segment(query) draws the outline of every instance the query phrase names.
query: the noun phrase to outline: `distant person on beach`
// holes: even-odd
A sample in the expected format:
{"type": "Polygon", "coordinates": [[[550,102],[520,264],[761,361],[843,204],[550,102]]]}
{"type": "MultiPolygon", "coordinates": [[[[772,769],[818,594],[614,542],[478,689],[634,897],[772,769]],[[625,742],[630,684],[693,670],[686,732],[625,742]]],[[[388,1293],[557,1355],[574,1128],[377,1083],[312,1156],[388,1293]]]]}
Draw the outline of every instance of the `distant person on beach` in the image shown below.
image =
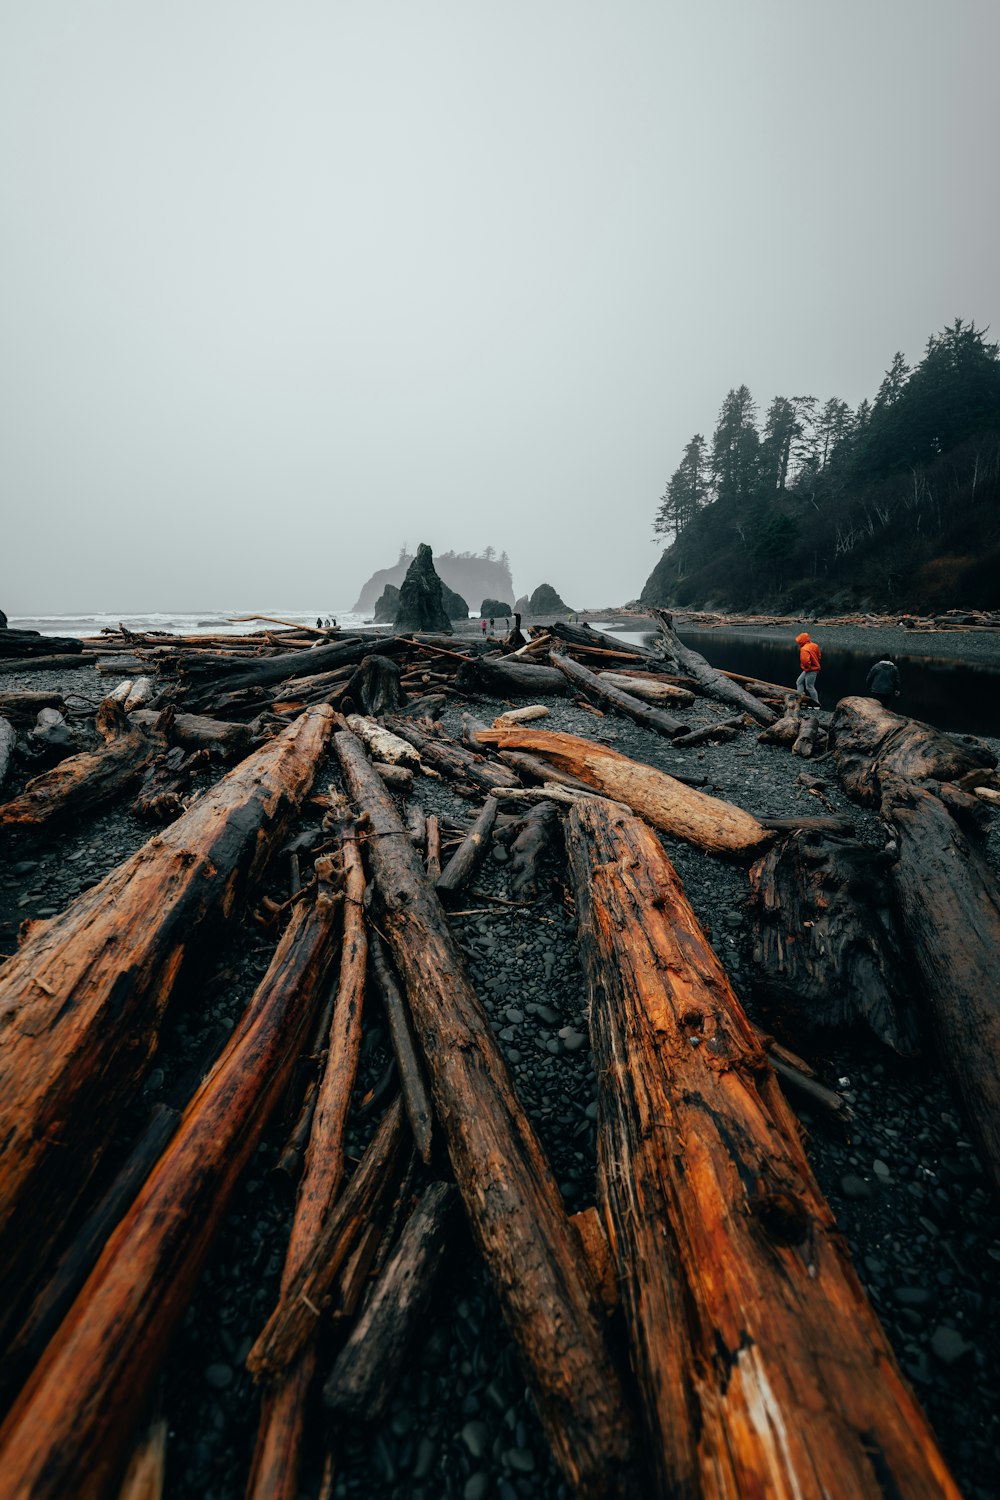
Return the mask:
{"type": "Polygon", "coordinates": [[[816,679],[821,667],[821,651],[819,646],[811,640],[807,632],[802,632],[794,638],[799,647],[800,673],[796,683],[796,689],[800,694],[807,695],[818,707],[820,702],[816,688],[816,679]]]}
{"type": "Polygon", "coordinates": [[[900,677],[897,667],[891,659],[885,658],[874,663],[867,676],[867,694],[874,698],[885,708],[889,708],[891,700],[900,696],[900,677]]]}
{"type": "Polygon", "coordinates": [[[319,629],[323,628],[323,622],[321,617],[317,617],[316,622],[316,628],[319,629]]]}
{"type": "Polygon", "coordinates": [[[487,622],[484,617],[480,622],[482,634],[485,639],[487,632],[487,622]]]}
{"type": "Polygon", "coordinates": [[[491,635],[494,631],[494,618],[491,617],[489,621],[489,631],[491,635]]]}

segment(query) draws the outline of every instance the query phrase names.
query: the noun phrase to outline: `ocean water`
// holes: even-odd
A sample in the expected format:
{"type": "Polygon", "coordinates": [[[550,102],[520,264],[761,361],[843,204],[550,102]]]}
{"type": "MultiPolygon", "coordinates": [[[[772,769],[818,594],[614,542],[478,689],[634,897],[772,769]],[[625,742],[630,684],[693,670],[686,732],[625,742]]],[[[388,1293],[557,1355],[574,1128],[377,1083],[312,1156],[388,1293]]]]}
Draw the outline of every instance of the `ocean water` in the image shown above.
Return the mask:
{"type": "MultiPolygon", "coordinates": [[[[235,622],[245,611],[236,609],[227,611],[159,612],[143,614],[128,614],[117,611],[8,618],[9,628],[36,630],[46,635],[87,637],[100,635],[104,629],[116,630],[120,623],[133,632],[164,632],[174,635],[199,634],[243,634],[275,627],[262,617],[235,622]]],[[[317,619],[335,619],[340,629],[349,631],[362,626],[376,630],[388,630],[390,626],[372,625],[371,616],[350,611],[293,610],[288,611],[277,608],[266,612],[274,620],[315,627],[317,619]]]]}

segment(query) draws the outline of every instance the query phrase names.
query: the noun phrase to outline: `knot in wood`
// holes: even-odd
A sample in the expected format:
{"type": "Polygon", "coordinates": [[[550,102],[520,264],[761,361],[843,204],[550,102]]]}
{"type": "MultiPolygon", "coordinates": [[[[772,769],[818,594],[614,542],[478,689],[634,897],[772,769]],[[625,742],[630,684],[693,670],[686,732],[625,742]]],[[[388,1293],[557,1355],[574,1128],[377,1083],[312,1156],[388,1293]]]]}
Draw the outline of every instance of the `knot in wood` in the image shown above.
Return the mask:
{"type": "Polygon", "coordinates": [[[791,1246],[801,1244],[807,1237],[809,1220],[805,1209],[800,1201],[787,1192],[779,1190],[760,1194],[752,1204],[752,1212],[770,1239],[778,1245],[791,1246]]]}

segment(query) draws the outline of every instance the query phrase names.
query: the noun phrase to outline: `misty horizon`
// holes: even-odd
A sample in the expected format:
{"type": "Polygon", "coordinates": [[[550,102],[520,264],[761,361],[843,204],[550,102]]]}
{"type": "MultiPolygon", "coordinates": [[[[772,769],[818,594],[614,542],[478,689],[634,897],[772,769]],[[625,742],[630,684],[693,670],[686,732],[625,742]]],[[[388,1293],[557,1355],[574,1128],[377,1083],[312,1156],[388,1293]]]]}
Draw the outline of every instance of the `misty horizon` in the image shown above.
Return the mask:
{"type": "Polygon", "coordinates": [[[750,7],[723,0],[683,9],[638,0],[616,9],[587,0],[489,10],[436,0],[424,6],[255,8],[227,3],[133,8],[55,3],[9,10],[0,51],[0,143],[6,216],[0,247],[0,473],[4,510],[0,605],[9,615],[218,611],[227,598],[270,611],[270,600],[326,600],[323,610],[346,609],[370,574],[393,563],[400,547],[508,552],[517,594],[549,582],[574,609],[614,607],[637,597],[663,549],[651,539],[658,502],[692,432],[711,432],[727,390],[745,383],[762,409],[775,395],[870,398],[897,349],[915,364],[928,338],[958,315],[998,330],[998,205],[981,172],[1000,123],[994,73],[1000,11],[983,0],[850,3],[832,10],[773,0],[750,7]]]}

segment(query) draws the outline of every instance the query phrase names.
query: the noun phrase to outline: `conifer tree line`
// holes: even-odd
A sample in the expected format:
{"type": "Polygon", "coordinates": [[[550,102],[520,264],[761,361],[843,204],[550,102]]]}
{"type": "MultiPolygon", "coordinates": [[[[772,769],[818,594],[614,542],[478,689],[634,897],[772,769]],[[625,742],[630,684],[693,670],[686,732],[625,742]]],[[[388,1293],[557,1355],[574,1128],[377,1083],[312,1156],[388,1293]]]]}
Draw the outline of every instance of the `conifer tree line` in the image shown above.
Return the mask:
{"type": "Polygon", "coordinates": [[[1000,357],[987,329],[959,319],[928,339],[922,359],[912,369],[897,351],[873,396],[854,409],[839,397],[775,396],[763,416],[746,384],[728,390],[710,443],[702,433],[693,434],[662,494],[652,530],[670,543],[643,591],[642,603],[731,606],[801,607],[811,598],[907,607],[1000,606],[1000,357]]]}

